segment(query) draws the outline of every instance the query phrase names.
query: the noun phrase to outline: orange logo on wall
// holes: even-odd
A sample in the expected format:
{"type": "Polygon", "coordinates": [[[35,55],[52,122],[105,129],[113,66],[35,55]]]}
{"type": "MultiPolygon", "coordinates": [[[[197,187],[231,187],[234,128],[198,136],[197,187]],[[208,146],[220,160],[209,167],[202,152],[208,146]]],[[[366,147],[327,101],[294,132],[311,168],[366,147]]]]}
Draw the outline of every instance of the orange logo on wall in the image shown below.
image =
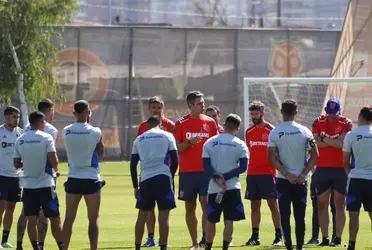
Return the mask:
{"type": "Polygon", "coordinates": [[[300,45],[292,42],[283,41],[285,42],[274,43],[272,47],[272,54],[270,63],[269,68],[273,76],[280,77],[288,77],[297,76],[301,74],[303,69],[303,58],[301,50],[300,45]]]}
{"type": "Polygon", "coordinates": [[[79,95],[81,99],[84,99],[90,102],[90,106],[91,110],[97,109],[105,98],[108,86],[108,72],[107,67],[96,55],[89,51],[84,49],[71,48],[61,51],[58,56],[61,66],[57,78],[59,84],[66,99],[66,102],[58,101],[57,100],[55,110],[59,113],[68,116],[72,116],[73,108],[73,104],[77,98],[78,85],[80,91],[79,95]],[[77,83],[79,80],[79,86],[77,83]]]}

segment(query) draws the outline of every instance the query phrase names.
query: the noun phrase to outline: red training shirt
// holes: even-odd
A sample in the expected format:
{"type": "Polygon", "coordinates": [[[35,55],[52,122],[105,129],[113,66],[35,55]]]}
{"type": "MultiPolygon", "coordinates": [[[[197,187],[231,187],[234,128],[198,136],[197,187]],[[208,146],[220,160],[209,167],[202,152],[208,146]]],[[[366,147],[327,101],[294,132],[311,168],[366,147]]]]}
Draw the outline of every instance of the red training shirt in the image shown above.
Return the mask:
{"type": "MultiPolygon", "coordinates": [[[[164,116],[161,116],[161,124],[160,128],[168,132],[173,133],[174,129],[174,125],[175,126],[173,122],[164,116]]],[[[141,122],[138,128],[137,132],[137,136],[141,135],[142,134],[148,130],[147,125],[147,120],[141,122]]]]}
{"type": "MultiPolygon", "coordinates": [[[[352,121],[340,115],[337,121],[329,121],[328,116],[323,115],[318,117],[314,121],[312,126],[312,130],[313,134],[319,134],[320,136],[323,134],[329,138],[336,138],[342,135],[344,135],[348,132],[352,130],[352,121]]],[[[316,167],[328,167],[343,168],[343,153],[341,148],[336,148],[329,146],[325,147],[319,147],[319,158],[317,162],[316,167]]]]}
{"type": "Polygon", "coordinates": [[[200,172],[204,171],[202,164],[202,153],[204,144],[207,139],[218,134],[217,127],[215,121],[211,118],[207,116],[202,114],[199,119],[192,118],[190,114],[181,118],[176,122],[174,134],[175,138],[178,143],[186,142],[186,141],[199,136],[202,138],[201,142],[191,146],[187,149],[181,153],[179,153],[179,172],[200,172]]]}
{"type": "Polygon", "coordinates": [[[264,122],[264,124],[261,128],[254,125],[250,127],[246,130],[246,143],[250,153],[248,168],[247,173],[249,175],[271,175],[276,176],[276,169],[269,163],[268,158],[268,140],[270,132],[274,129],[274,126],[268,123],[264,122]]]}

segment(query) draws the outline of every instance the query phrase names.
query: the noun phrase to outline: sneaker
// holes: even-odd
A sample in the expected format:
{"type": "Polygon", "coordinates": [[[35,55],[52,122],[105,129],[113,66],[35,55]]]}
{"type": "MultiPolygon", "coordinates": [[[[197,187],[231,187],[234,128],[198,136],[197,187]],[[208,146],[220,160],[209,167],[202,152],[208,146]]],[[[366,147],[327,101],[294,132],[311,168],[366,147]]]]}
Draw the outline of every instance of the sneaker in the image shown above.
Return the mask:
{"type": "Polygon", "coordinates": [[[323,239],[322,242],[317,246],[329,246],[330,244],[330,243],[329,239],[323,239]]]}
{"type": "Polygon", "coordinates": [[[272,245],[273,246],[282,246],[283,244],[282,238],[278,237],[276,237],[273,242],[272,245]]]}
{"type": "Polygon", "coordinates": [[[144,247],[152,247],[156,246],[155,240],[152,238],[147,238],[147,241],[141,246],[144,247]]]}
{"type": "Polygon", "coordinates": [[[3,243],[1,244],[2,248],[14,248],[14,246],[9,243],[3,243]]]}
{"type": "Polygon", "coordinates": [[[232,247],[233,246],[233,242],[231,241],[230,240],[229,247],[232,247]]]}
{"type": "Polygon", "coordinates": [[[342,246],[341,239],[342,238],[337,237],[336,236],[330,244],[330,246],[334,247],[338,247],[342,246]]]}
{"type": "Polygon", "coordinates": [[[260,245],[260,239],[258,238],[251,238],[244,244],[247,246],[256,246],[260,245]]]}
{"type": "Polygon", "coordinates": [[[199,243],[198,242],[199,247],[203,248],[204,246],[205,248],[205,240],[203,237],[199,243]]]}
{"type": "Polygon", "coordinates": [[[319,240],[318,237],[313,237],[305,244],[308,245],[318,245],[319,244],[319,240]]]}
{"type": "Polygon", "coordinates": [[[188,249],[191,250],[195,250],[199,249],[199,245],[194,245],[196,246],[192,246],[188,249]]]}

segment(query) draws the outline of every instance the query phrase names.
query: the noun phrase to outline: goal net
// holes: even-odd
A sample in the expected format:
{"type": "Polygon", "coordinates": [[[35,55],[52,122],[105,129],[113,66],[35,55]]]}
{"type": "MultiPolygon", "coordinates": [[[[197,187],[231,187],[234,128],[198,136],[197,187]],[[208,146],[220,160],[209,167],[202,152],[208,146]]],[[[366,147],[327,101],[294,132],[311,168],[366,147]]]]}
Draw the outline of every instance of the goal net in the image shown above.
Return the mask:
{"type": "Polygon", "coordinates": [[[324,113],[324,108],[328,99],[332,97],[338,98],[341,102],[342,114],[356,122],[359,111],[362,106],[371,106],[372,102],[370,95],[372,92],[372,77],[366,77],[364,78],[244,78],[244,120],[245,130],[250,126],[251,122],[248,109],[249,103],[255,100],[262,101],[265,105],[265,119],[274,125],[276,125],[281,122],[282,116],[280,112],[281,102],[287,99],[293,99],[297,101],[298,105],[298,112],[296,117],[296,121],[310,128],[314,119],[318,116],[324,113]]]}

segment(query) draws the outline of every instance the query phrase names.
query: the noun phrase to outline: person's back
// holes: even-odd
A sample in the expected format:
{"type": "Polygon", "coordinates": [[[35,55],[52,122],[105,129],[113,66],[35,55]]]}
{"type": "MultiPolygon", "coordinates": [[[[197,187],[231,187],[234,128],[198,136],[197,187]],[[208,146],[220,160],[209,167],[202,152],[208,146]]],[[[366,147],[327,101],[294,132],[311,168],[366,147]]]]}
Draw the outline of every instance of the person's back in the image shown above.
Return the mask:
{"type": "Polygon", "coordinates": [[[67,126],[63,129],[63,137],[66,150],[69,168],[68,176],[72,178],[83,179],[90,179],[97,180],[101,178],[100,175],[97,147],[97,145],[101,139],[101,130],[87,123],[74,123],[67,126]]]}
{"type": "Polygon", "coordinates": [[[156,128],[154,128],[147,131],[140,136],[136,138],[135,143],[141,162],[141,181],[143,181],[154,176],[163,174],[171,177],[170,169],[168,164],[169,144],[172,139],[173,135],[170,133],[156,128]]]}
{"type": "MultiPolygon", "coordinates": [[[[51,124],[47,122],[46,122],[44,130],[43,128],[43,132],[44,132],[51,135],[54,141],[55,142],[56,142],[58,134],[58,130],[51,124]]],[[[24,127],[24,131],[26,132],[30,130],[31,128],[30,129],[30,124],[28,124],[24,127]]]]}

